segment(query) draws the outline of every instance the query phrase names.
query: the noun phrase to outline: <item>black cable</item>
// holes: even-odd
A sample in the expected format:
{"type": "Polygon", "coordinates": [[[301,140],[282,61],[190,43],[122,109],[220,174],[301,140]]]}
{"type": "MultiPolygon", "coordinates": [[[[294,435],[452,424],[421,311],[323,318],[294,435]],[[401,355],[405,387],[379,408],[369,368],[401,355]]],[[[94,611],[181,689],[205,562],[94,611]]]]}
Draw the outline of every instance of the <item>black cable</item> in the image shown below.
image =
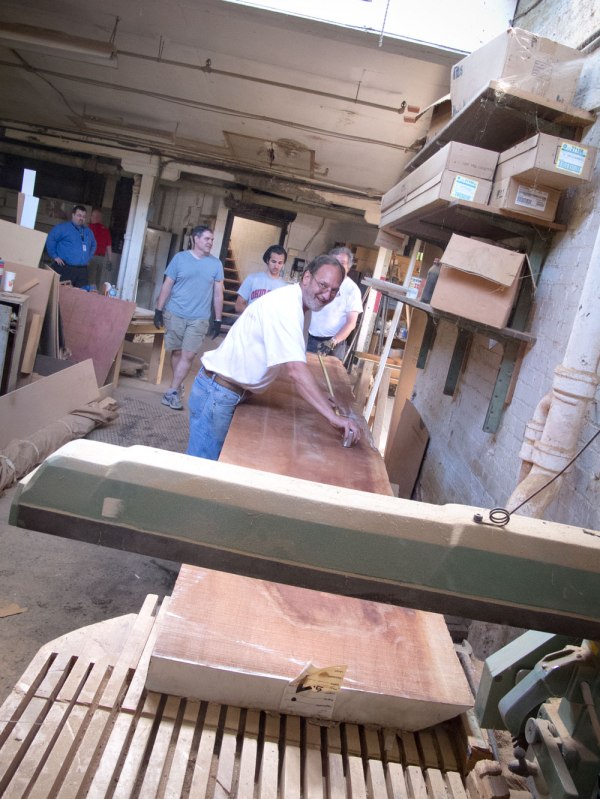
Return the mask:
{"type": "MultiPolygon", "coordinates": [[[[522,502],[510,511],[500,507],[492,509],[489,513],[490,523],[497,526],[505,526],[510,520],[511,515],[517,511],[550,485],[568,469],[593,442],[600,434],[600,428],[590,439],[562,469],[547,482],[522,502]]],[[[474,521],[485,525],[482,514],[475,514],[474,521]]]]}

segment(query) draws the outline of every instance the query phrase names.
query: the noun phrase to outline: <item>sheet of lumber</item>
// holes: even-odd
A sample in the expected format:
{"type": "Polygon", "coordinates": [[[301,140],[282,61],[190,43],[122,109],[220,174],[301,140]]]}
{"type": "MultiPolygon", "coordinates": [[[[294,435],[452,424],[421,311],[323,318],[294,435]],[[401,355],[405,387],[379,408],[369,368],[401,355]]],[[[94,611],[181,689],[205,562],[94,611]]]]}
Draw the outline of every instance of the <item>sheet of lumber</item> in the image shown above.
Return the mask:
{"type": "Polygon", "coordinates": [[[167,612],[161,622],[149,665],[146,687],[150,690],[221,703],[355,723],[384,724],[406,730],[422,729],[457,715],[473,705],[473,699],[442,616],[183,565],[179,574],[167,612]],[[346,666],[345,676],[323,702],[324,693],[299,684],[306,700],[301,708],[292,688],[308,663],[318,669],[346,666]]]}
{"type": "Polygon", "coordinates": [[[135,303],[84,291],[68,286],[60,285],[59,302],[66,348],[72,353],[73,360],[80,361],[91,358],[93,362],[99,387],[104,384],[123,341],[135,309],[135,303]]]}
{"type": "Polygon", "coordinates": [[[22,356],[20,371],[22,375],[24,374],[28,375],[32,372],[36,356],[43,319],[41,315],[34,313],[28,315],[28,326],[26,330],[25,345],[22,356]]]}
{"type": "MultiPolygon", "coordinates": [[[[392,494],[383,459],[372,442],[363,420],[356,414],[355,419],[363,424],[363,437],[357,445],[349,448],[342,447],[342,432],[333,427],[298,395],[289,379],[278,379],[265,393],[256,395],[237,407],[219,461],[271,472],[283,476],[314,480],[322,483],[382,494],[392,494]]],[[[354,399],[347,374],[338,358],[328,357],[324,361],[338,403],[345,409],[351,410],[354,399]]],[[[327,391],[326,381],[316,356],[309,356],[308,364],[317,382],[327,391]]]]}
{"type": "Polygon", "coordinates": [[[97,399],[98,389],[92,361],[87,360],[35,381],[0,397],[0,449],[5,447],[12,439],[24,439],[52,422],[97,399]]]}
{"type": "Polygon", "coordinates": [[[80,439],[63,445],[20,483],[14,495],[9,520],[15,526],[171,560],[361,598],[544,631],[593,638],[600,636],[600,532],[513,514],[505,528],[489,527],[487,509],[451,504],[438,506],[288,477],[283,481],[270,473],[141,446],[126,448],[80,439]],[[481,513],[485,526],[474,518],[481,513]]]}
{"type": "Polygon", "coordinates": [[[412,395],[417,373],[417,362],[427,321],[427,313],[415,310],[412,315],[410,327],[402,361],[402,368],[399,381],[395,393],[395,397],[391,420],[389,425],[385,456],[386,458],[391,457],[390,451],[394,445],[395,436],[405,400],[410,399],[412,395]]]}
{"type": "Polygon", "coordinates": [[[27,228],[5,220],[0,220],[0,252],[4,260],[33,267],[37,267],[42,255],[48,234],[33,229],[27,228]]]}

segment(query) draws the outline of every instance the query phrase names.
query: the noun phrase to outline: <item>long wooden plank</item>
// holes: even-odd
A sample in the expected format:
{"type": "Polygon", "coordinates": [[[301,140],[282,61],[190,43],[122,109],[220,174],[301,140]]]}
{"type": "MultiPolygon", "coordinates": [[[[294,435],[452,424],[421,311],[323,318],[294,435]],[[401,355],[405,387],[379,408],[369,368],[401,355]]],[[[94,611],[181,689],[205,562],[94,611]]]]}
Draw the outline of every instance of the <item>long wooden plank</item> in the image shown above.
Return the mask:
{"type": "MultiPolygon", "coordinates": [[[[373,445],[363,419],[351,409],[354,401],[348,376],[339,360],[335,358],[325,358],[325,365],[338,403],[345,412],[352,412],[355,418],[364,428],[362,440],[354,447],[344,448],[340,431],[330,425],[300,397],[289,379],[279,378],[265,393],[256,395],[237,407],[219,461],[276,473],[283,476],[309,479],[323,483],[388,495],[392,493],[382,457],[373,445]]],[[[327,392],[326,381],[317,358],[309,355],[308,364],[313,375],[323,390],[327,392]]]]}
{"type": "Polygon", "coordinates": [[[442,616],[273,583],[183,565],[176,583],[169,608],[159,629],[148,671],[147,686],[150,690],[241,706],[277,711],[285,707],[286,712],[341,721],[387,725],[408,730],[422,729],[441,720],[453,717],[472,705],[472,697],[442,616]],[[300,685],[306,697],[310,694],[315,705],[286,702],[288,686],[297,680],[307,662],[319,669],[346,668],[339,689],[335,685],[330,695],[300,685]]]}
{"type": "Polygon", "coordinates": [[[93,401],[98,398],[98,386],[91,360],[85,360],[59,372],[35,381],[0,397],[0,448],[5,447],[12,439],[25,439],[48,424],[93,401]]]}

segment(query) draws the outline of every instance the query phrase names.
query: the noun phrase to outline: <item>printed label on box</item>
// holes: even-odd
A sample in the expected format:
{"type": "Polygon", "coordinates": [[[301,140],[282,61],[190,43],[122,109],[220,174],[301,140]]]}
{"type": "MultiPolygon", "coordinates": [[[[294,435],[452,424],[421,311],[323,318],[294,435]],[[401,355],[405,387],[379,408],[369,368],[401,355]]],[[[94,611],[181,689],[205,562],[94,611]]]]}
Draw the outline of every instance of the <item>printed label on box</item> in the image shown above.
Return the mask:
{"type": "Polygon", "coordinates": [[[539,212],[543,212],[545,211],[549,195],[548,193],[529,187],[519,185],[518,188],[515,199],[515,205],[521,205],[539,212]]]}
{"type": "Polygon", "coordinates": [[[478,181],[461,175],[457,175],[453,183],[452,189],[450,193],[450,197],[461,200],[473,201],[478,187],[478,181]]]}
{"type": "Polygon", "coordinates": [[[558,150],[555,162],[555,166],[559,169],[578,175],[582,175],[588,151],[585,147],[566,142],[562,142],[558,150]]]}

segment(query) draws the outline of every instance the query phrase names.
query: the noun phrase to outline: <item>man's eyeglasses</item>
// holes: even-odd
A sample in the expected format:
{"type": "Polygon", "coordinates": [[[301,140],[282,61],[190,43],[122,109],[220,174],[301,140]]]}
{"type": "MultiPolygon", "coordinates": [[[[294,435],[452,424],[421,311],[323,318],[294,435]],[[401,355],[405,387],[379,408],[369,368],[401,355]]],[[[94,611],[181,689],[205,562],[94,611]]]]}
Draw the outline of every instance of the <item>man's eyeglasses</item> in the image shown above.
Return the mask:
{"type": "Polygon", "coordinates": [[[311,275],[311,279],[316,282],[318,286],[320,291],[333,291],[337,292],[339,289],[339,287],[334,287],[325,282],[317,280],[314,276],[311,275]]]}

